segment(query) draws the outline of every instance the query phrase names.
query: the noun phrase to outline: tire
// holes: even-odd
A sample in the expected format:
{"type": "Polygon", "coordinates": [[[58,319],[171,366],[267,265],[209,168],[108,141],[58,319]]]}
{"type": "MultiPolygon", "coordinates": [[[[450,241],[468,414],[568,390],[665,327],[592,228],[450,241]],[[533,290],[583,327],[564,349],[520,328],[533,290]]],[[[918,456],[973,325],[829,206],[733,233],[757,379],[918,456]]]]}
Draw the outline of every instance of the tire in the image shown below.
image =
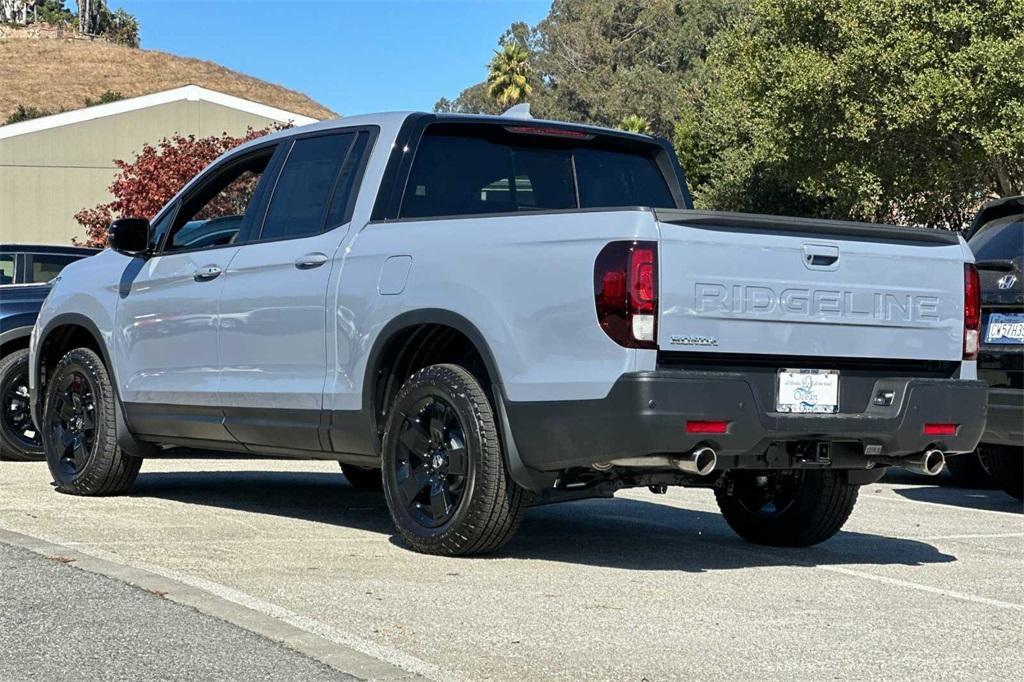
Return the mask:
{"type": "Polygon", "coordinates": [[[14,461],[42,461],[44,457],[41,437],[31,419],[28,393],[29,349],[20,349],[0,359],[0,399],[2,403],[0,417],[0,459],[14,461]]]}
{"type": "Polygon", "coordinates": [[[339,463],[343,474],[351,486],[355,489],[361,491],[372,491],[376,492],[381,491],[383,486],[381,470],[373,468],[341,463],[339,463]]]}
{"type": "Polygon", "coordinates": [[[478,555],[496,550],[508,541],[520,525],[527,505],[527,492],[515,484],[507,473],[493,408],[480,382],[464,368],[448,364],[430,366],[417,372],[400,388],[387,417],[383,445],[383,476],[385,496],[392,519],[405,542],[416,552],[452,556],[478,555]]]}
{"type": "Polygon", "coordinates": [[[1013,446],[999,446],[983,445],[985,459],[988,464],[992,480],[1008,494],[1019,500],[1024,500],[1024,448],[1013,446]]]}
{"type": "Polygon", "coordinates": [[[733,530],[747,541],[758,544],[782,547],[803,547],[818,544],[830,538],[840,530],[854,508],[860,486],[848,483],[843,471],[807,470],[760,472],[738,471],[730,474],[724,487],[714,489],[717,503],[726,521],[733,530]]]}
{"type": "Polygon", "coordinates": [[[130,489],[140,470],[142,459],[128,455],[117,446],[115,414],[116,398],[106,368],[97,354],[88,348],[77,348],[64,355],[57,365],[48,386],[41,426],[46,459],[57,490],[67,494],[89,496],[122,494],[130,489]]]}
{"type": "Polygon", "coordinates": [[[982,488],[991,486],[990,473],[978,452],[972,452],[948,457],[945,465],[956,485],[971,488],[982,488]]]}

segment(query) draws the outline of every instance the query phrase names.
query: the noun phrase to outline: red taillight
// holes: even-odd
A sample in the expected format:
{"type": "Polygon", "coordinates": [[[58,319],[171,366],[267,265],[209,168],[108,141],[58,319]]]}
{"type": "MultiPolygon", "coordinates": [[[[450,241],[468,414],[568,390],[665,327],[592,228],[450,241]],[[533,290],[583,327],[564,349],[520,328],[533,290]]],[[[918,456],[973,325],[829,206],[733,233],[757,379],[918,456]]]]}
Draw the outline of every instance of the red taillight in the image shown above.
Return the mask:
{"type": "Polygon", "coordinates": [[[658,295],[657,256],[657,242],[621,241],[609,243],[600,253],[595,263],[595,301],[599,323],[608,336],[622,346],[637,348],[657,348],[656,334],[657,301],[658,295]]]}
{"type": "Polygon", "coordinates": [[[956,436],[958,425],[953,423],[925,423],[923,430],[923,435],[942,436],[956,436]]]}
{"type": "Polygon", "coordinates": [[[980,340],[981,307],[980,294],[980,284],[978,272],[974,264],[968,263],[964,265],[964,321],[963,360],[975,360],[979,352],[980,340]]]}
{"type": "Polygon", "coordinates": [[[699,420],[697,421],[687,421],[685,429],[687,433],[698,434],[723,434],[727,432],[729,422],[720,420],[699,420]]]}

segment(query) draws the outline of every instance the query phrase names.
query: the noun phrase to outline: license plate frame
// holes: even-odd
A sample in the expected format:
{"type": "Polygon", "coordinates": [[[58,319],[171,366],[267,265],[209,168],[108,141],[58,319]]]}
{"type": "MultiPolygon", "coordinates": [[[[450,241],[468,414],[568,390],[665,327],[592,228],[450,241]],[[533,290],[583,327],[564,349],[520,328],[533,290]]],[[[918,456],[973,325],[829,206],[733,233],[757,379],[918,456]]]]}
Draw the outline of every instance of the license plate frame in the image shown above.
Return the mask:
{"type": "Polygon", "coordinates": [[[840,374],[838,370],[802,368],[784,368],[777,371],[775,404],[777,412],[797,414],[835,414],[839,412],[840,382],[840,374]]]}

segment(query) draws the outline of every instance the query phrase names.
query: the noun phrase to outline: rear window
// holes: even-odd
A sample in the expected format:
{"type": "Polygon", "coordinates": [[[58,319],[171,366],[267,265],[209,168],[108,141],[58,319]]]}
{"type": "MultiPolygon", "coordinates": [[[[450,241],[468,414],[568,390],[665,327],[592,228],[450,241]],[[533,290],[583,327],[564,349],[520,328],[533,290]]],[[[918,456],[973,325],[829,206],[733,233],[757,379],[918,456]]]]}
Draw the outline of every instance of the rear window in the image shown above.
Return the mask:
{"type": "Polygon", "coordinates": [[[35,254],[31,254],[30,258],[31,266],[27,283],[46,283],[58,276],[65,266],[80,258],[76,256],[35,254]]]}
{"type": "Polygon", "coordinates": [[[1024,217],[1018,216],[1010,216],[1005,218],[997,219],[986,224],[970,239],[969,244],[977,260],[992,260],[1011,259],[1024,257],[1024,217]]]}
{"type": "Polygon", "coordinates": [[[408,218],[473,215],[559,209],[642,206],[675,208],[675,202],[656,159],[661,147],[637,141],[597,136],[592,139],[566,138],[514,133],[495,125],[437,124],[428,128],[418,147],[402,201],[400,216],[408,218]]]}

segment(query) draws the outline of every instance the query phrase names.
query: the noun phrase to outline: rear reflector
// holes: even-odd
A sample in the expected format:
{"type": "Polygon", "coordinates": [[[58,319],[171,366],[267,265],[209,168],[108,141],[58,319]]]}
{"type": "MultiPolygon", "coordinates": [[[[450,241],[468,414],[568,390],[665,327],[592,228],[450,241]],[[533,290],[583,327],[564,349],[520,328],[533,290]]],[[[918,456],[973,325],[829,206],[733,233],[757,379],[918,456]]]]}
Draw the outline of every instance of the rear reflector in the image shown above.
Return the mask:
{"type": "Polygon", "coordinates": [[[723,434],[727,432],[729,422],[721,420],[702,420],[698,421],[686,421],[686,432],[697,434],[723,434]]]}
{"type": "Polygon", "coordinates": [[[923,430],[924,435],[943,436],[954,436],[957,432],[958,425],[953,423],[931,423],[929,424],[925,424],[923,430]]]}

